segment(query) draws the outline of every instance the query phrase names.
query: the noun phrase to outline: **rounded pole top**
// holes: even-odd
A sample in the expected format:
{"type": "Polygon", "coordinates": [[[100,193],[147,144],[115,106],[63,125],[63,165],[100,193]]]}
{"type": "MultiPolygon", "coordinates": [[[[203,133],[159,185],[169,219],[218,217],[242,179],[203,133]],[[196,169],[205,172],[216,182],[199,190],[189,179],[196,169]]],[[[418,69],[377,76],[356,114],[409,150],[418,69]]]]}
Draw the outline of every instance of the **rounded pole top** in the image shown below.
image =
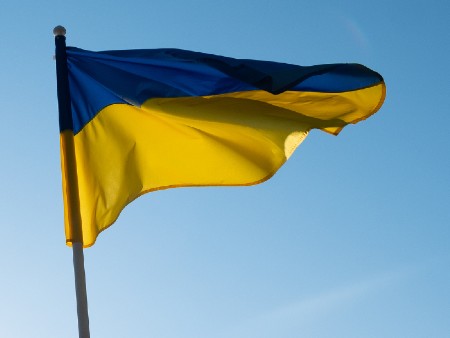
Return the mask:
{"type": "Polygon", "coordinates": [[[54,37],[59,36],[65,36],[66,34],[66,30],[63,26],[60,25],[56,26],[53,30],[53,34],[56,36],[54,37]]]}

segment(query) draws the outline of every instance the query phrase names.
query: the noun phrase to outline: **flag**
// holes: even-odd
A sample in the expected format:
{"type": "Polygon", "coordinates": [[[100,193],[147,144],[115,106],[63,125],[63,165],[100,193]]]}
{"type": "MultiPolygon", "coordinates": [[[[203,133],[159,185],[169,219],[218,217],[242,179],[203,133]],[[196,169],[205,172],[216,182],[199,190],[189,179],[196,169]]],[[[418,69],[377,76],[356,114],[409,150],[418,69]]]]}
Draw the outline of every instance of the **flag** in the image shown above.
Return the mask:
{"type": "Polygon", "coordinates": [[[66,48],[70,102],[69,114],[60,115],[61,150],[65,212],[66,241],[69,246],[74,242],[82,242],[84,247],[93,245],[99,233],[113,224],[125,206],[144,193],[167,188],[198,186],[241,186],[261,183],[274,175],[313,128],[336,135],[348,124],[360,121],[375,113],[382,105],[385,95],[385,85],[381,75],[359,64],[331,64],[306,67],[274,62],[239,59],[177,49],[134,50],[93,52],[71,47],[66,48]],[[68,198],[69,189],[76,190],[76,200],[68,198]],[[69,215],[74,208],[78,216],[75,221],[69,215]],[[74,221],[81,225],[80,231],[76,231],[74,221]]]}

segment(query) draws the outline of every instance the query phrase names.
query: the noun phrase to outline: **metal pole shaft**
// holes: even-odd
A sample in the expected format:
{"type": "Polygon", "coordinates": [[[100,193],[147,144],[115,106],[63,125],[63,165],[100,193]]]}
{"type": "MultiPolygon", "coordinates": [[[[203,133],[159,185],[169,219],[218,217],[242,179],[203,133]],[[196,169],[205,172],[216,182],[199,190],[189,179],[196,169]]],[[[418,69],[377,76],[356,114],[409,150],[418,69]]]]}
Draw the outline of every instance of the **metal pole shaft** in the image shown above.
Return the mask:
{"type": "Polygon", "coordinates": [[[89,323],[88,309],[87,296],[85,275],[83,247],[81,243],[73,243],[73,260],[75,280],[77,307],[79,338],[90,338],[89,323]]]}
{"type": "Polygon", "coordinates": [[[79,338],[90,338],[85,272],[84,266],[83,241],[81,226],[81,220],[79,207],[78,184],[76,169],[76,158],[74,148],[70,96],[70,90],[69,86],[65,37],[66,29],[61,26],[56,26],[53,31],[55,36],[57,81],[59,113],[61,135],[62,159],[63,175],[65,184],[64,191],[69,222],[70,233],[73,249],[73,260],[76,292],[79,338]]]}

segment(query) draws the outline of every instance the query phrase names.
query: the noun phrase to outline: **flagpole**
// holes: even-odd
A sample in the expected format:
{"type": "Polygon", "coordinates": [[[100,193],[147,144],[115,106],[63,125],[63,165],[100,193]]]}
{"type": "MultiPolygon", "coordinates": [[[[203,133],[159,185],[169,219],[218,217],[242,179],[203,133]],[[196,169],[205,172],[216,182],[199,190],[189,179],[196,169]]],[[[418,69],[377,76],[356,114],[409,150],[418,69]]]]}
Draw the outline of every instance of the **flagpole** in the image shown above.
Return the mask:
{"type": "Polygon", "coordinates": [[[75,280],[77,307],[78,324],[79,332],[79,338],[90,338],[89,322],[88,311],[87,296],[85,275],[83,247],[82,243],[73,243],[73,260],[75,280]]]}
{"type": "Polygon", "coordinates": [[[69,224],[72,239],[73,259],[77,308],[79,338],[90,338],[88,309],[84,263],[83,244],[81,226],[81,220],[79,208],[78,183],[76,169],[76,160],[74,148],[73,131],[73,127],[71,113],[70,92],[69,87],[65,36],[66,32],[65,28],[61,26],[56,26],[53,31],[55,37],[57,82],[58,101],[61,136],[62,160],[63,172],[65,184],[65,197],[67,200],[69,224]]]}

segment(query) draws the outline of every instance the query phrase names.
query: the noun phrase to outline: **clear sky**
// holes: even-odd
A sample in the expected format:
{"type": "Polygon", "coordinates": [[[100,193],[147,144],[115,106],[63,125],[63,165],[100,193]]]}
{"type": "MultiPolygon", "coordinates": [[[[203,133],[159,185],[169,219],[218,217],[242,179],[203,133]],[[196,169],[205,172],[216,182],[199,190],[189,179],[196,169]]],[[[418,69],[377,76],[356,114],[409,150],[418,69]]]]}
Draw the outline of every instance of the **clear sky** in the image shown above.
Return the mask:
{"type": "Polygon", "coordinates": [[[173,47],[237,57],[278,61],[306,65],[341,62],[359,62],[383,74],[387,85],[386,103],[375,116],[357,125],[348,127],[337,137],[314,130],[282,169],[269,182],[251,187],[173,189],[145,195],[129,205],[112,227],[100,235],[96,244],[85,251],[87,282],[92,337],[219,338],[271,338],[450,337],[450,142],[448,137],[450,84],[450,2],[446,0],[421,1],[381,0],[302,1],[298,0],[201,0],[55,1],[5,0],[0,3],[0,94],[1,106],[0,141],[1,147],[0,208],[0,336],[20,338],[41,337],[78,337],[71,248],[65,247],[60,165],[53,27],[60,24],[67,28],[67,44],[91,50],[173,47]]]}

